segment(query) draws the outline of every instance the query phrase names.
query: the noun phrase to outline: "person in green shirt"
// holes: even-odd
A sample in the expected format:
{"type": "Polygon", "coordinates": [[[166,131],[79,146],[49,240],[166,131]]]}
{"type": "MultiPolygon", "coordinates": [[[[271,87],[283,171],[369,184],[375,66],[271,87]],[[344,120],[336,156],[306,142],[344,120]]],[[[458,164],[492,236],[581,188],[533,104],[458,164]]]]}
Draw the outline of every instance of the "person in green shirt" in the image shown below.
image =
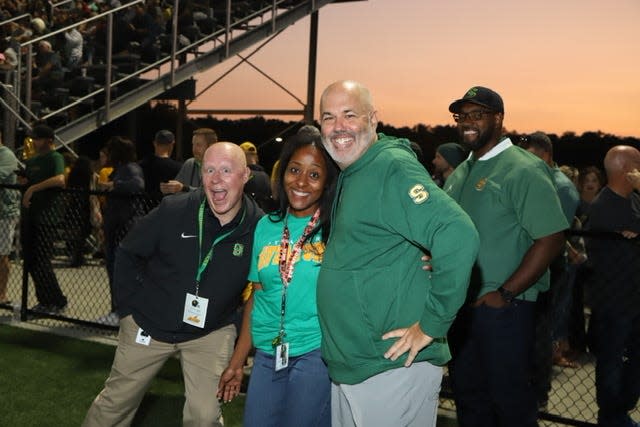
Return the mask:
{"type": "Polygon", "coordinates": [[[22,183],[27,185],[22,200],[22,205],[25,210],[27,221],[24,234],[25,264],[33,279],[38,303],[32,310],[49,313],[58,313],[67,306],[67,300],[60,287],[51,263],[56,222],[60,212],[56,212],[59,195],[54,189],[64,187],[65,183],[64,172],[64,160],[61,154],[54,150],[54,130],[47,125],[41,124],[32,128],[31,135],[36,155],[26,161],[25,178],[22,183]]]}
{"type": "Polygon", "coordinates": [[[427,171],[418,161],[407,140],[376,133],[377,115],[369,90],[357,81],[340,81],[332,84],[323,92],[321,100],[321,132],[324,146],[341,170],[331,217],[332,227],[317,285],[318,310],[322,335],[322,356],[327,363],[332,381],[332,424],[336,426],[434,426],[443,366],[450,358],[447,332],[465,298],[471,270],[478,248],[478,235],[468,215],[434,183],[427,171]],[[432,256],[432,272],[423,271],[417,261],[427,250],[432,256]]]}
{"type": "Polygon", "coordinates": [[[563,213],[549,167],[536,156],[512,144],[510,140],[502,136],[504,109],[502,98],[491,89],[475,86],[448,107],[456,122],[461,143],[473,152],[471,156],[457,167],[444,184],[444,189],[471,217],[480,235],[480,248],[468,294],[469,304],[461,312],[452,331],[453,360],[450,367],[459,425],[464,426],[537,426],[537,412],[536,397],[530,379],[534,338],[535,307],[538,294],[549,288],[549,264],[560,254],[565,242],[563,232],[569,225],[563,213]]]}

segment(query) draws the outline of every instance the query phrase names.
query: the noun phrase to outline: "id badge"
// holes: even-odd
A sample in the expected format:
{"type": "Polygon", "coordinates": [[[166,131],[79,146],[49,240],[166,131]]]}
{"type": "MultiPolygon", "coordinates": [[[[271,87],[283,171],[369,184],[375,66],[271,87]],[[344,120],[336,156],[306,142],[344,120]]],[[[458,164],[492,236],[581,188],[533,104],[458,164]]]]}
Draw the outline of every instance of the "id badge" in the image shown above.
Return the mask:
{"type": "Polygon", "coordinates": [[[284,342],[276,347],[275,368],[276,372],[288,367],[288,357],[289,343],[284,342]]]}
{"type": "Polygon", "coordinates": [[[136,343],[147,346],[149,346],[151,339],[150,335],[141,328],[139,328],[136,338],[136,343]]]}
{"type": "Polygon", "coordinates": [[[208,299],[187,293],[186,296],[183,318],[183,322],[203,329],[205,325],[208,303],[208,299]]]}

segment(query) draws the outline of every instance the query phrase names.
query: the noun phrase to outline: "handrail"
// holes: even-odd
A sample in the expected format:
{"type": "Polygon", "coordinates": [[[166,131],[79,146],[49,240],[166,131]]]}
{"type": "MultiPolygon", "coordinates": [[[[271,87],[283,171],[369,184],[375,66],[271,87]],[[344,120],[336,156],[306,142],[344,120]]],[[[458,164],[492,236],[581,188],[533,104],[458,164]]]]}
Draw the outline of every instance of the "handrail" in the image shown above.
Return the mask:
{"type": "MultiPolygon", "coordinates": [[[[27,51],[26,58],[27,56],[26,73],[25,79],[26,91],[25,96],[27,109],[31,109],[31,95],[32,73],[32,67],[33,45],[41,41],[45,40],[79,26],[106,17],[111,17],[118,12],[139,3],[142,3],[146,0],[133,0],[128,3],[112,9],[84,20],[35,38],[20,44],[20,51],[26,47],[27,51]]],[[[16,68],[19,74],[22,72],[22,55],[18,55],[18,63],[16,68]]],[[[20,82],[16,88],[16,92],[19,97],[21,96],[21,89],[20,82]]]]}
{"type": "Polygon", "coordinates": [[[50,6],[52,9],[59,6],[64,4],[73,2],[75,0],[62,0],[56,3],[55,4],[52,0],[48,2],[50,6]]]}
{"type": "MultiPolygon", "coordinates": [[[[0,104],[6,109],[12,113],[15,118],[19,120],[26,129],[32,130],[32,126],[16,111],[7,103],[3,97],[0,100],[0,104]]],[[[54,139],[60,143],[63,146],[73,155],[77,158],[78,154],[64,141],[56,135],[54,133],[54,139]]],[[[12,97],[16,100],[21,107],[24,107],[20,100],[16,98],[12,91],[7,90],[7,85],[0,83],[0,84],[4,89],[5,94],[10,93],[12,97]]],[[[26,110],[33,116],[31,117],[38,118],[29,111],[31,110],[26,110]]]]}
{"type": "Polygon", "coordinates": [[[10,19],[0,22],[0,26],[2,26],[9,23],[23,19],[27,17],[31,17],[32,15],[29,13],[25,13],[25,14],[10,18],[10,19]]]}
{"type": "MultiPolygon", "coordinates": [[[[175,76],[184,74],[182,61],[183,55],[194,55],[197,59],[198,55],[206,54],[209,49],[205,46],[212,42],[216,47],[220,41],[222,45],[221,58],[228,57],[229,47],[237,39],[243,39],[246,32],[250,31],[254,20],[260,19],[261,24],[267,24],[272,30],[281,19],[280,12],[287,13],[292,7],[282,7],[282,3],[287,0],[272,0],[255,10],[247,10],[246,13],[235,19],[231,19],[231,1],[227,1],[225,13],[228,18],[222,26],[203,36],[185,46],[180,46],[176,43],[177,33],[176,25],[172,25],[172,45],[169,53],[157,58],[153,64],[144,63],[141,67],[123,77],[118,75],[114,80],[110,75],[111,69],[108,65],[112,62],[113,53],[107,44],[106,55],[103,59],[106,65],[104,85],[88,94],[80,97],[75,97],[63,106],[55,111],[49,111],[40,118],[45,120],[70,109],[84,102],[99,93],[104,93],[104,103],[100,112],[95,114],[95,123],[101,125],[111,121],[113,114],[117,117],[122,114],[122,106],[111,99],[111,88],[137,77],[149,78],[144,75],[155,69],[160,74],[153,80],[165,78],[166,88],[173,86],[178,82],[175,76]],[[117,108],[115,113],[111,113],[113,108],[117,108]],[[204,46],[206,51],[199,50],[204,46]]],[[[26,64],[18,62],[17,72],[25,72],[25,86],[26,94],[20,94],[20,83],[17,83],[16,95],[20,98],[24,97],[27,110],[31,108],[30,101],[31,69],[29,65],[33,58],[33,45],[41,41],[88,22],[107,17],[107,34],[112,31],[113,20],[114,14],[145,0],[133,0],[126,4],[92,17],[23,43],[20,47],[27,47],[26,64]],[[26,65],[27,70],[21,70],[26,65]]],[[[312,9],[317,8],[315,0],[307,1],[301,0],[298,5],[310,4],[312,9]]],[[[174,7],[179,5],[179,1],[173,0],[174,7]]],[[[246,58],[242,58],[244,62],[252,66],[246,58]]],[[[175,18],[179,10],[174,9],[175,18]]],[[[303,104],[300,100],[294,97],[298,103],[303,104]]],[[[201,64],[208,64],[207,60],[201,64]]]]}
{"type": "Polygon", "coordinates": [[[102,18],[106,16],[114,14],[124,9],[126,9],[136,4],[145,2],[145,0],[133,0],[125,5],[119,6],[102,13],[85,19],[80,22],[77,22],[66,27],[53,31],[20,44],[20,48],[25,47],[50,38],[56,35],[60,34],[69,30],[73,28],[102,18]]]}

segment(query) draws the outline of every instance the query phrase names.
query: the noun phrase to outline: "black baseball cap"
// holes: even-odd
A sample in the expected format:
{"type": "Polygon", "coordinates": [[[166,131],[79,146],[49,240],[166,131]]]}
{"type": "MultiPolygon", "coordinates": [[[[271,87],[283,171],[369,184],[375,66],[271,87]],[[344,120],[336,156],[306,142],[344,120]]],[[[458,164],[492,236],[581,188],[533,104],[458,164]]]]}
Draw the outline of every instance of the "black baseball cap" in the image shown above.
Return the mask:
{"type": "Polygon", "coordinates": [[[168,144],[173,143],[175,139],[174,135],[171,131],[167,130],[159,130],[155,135],[155,136],[154,140],[159,143],[162,144],[168,144]]]}
{"type": "Polygon", "coordinates": [[[33,127],[30,133],[31,139],[54,139],[54,130],[49,126],[42,124],[40,124],[33,127]]]}
{"type": "Polygon", "coordinates": [[[480,86],[474,86],[468,90],[462,98],[457,100],[450,104],[449,111],[453,113],[459,113],[463,103],[473,103],[487,108],[495,112],[504,113],[504,108],[503,101],[499,94],[488,88],[480,86]]]}

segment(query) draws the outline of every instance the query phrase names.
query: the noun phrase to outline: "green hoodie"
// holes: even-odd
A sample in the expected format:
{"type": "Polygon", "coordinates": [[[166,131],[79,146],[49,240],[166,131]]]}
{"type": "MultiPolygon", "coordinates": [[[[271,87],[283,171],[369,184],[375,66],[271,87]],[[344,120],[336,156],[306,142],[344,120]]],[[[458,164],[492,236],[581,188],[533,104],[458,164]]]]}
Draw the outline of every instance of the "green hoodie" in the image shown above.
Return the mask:
{"type": "Polygon", "coordinates": [[[384,371],[403,366],[407,353],[394,362],[382,356],[397,339],[382,340],[382,335],[391,330],[408,327],[418,321],[424,333],[434,338],[434,342],[419,352],[415,361],[428,361],[435,365],[444,365],[450,358],[446,334],[465,298],[471,269],[477,254],[479,238],[471,220],[463,210],[432,181],[427,171],[416,159],[407,140],[394,138],[379,134],[378,139],[362,156],[340,174],[332,215],[332,228],[318,281],[317,292],[318,310],[323,337],[322,354],[328,365],[331,378],[338,383],[355,384],[384,371]],[[420,258],[426,250],[431,252],[433,272],[424,272],[420,258]]]}

